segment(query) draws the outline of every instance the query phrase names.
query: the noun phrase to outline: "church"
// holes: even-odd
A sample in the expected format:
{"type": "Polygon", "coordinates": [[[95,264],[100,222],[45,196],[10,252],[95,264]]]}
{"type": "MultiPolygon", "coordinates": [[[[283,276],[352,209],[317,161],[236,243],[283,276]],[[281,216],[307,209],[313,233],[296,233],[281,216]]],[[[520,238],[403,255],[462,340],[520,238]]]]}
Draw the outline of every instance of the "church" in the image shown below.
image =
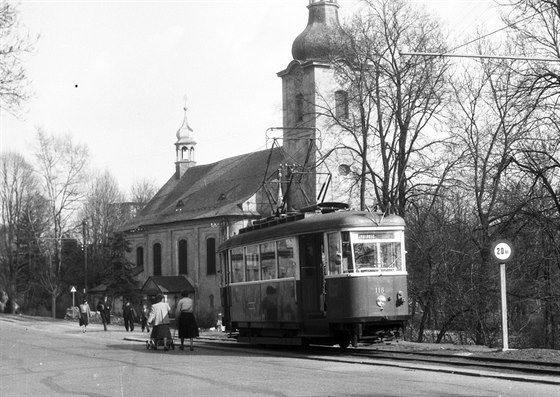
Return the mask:
{"type": "Polygon", "coordinates": [[[330,107],[340,114],[347,110],[345,91],[336,85],[331,60],[342,54],[335,54],[344,35],[339,21],[337,0],[308,0],[308,25],[293,42],[292,59],[284,70],[276,73],[282,80],[282,107],[283,115],[282,138],[275,142],[270,149],[240,155],[205,165],[197,165],[195,158],[196,143],[194,133],[188,122],[186,108],[183,122],[176,134],[175,149],[176,153],[175,172],[141,212],[123,228],[131,249],[128,259],[136,266],[136,273],[144,294],[164,293],[172,307],[180,295],[180,290],[185,288],[195,292],[196,310],[200,325],[215,323],[221,311],[220,288],[222,275],[216,248],[252,221],[273,215],[280,211],[287,212],[310,206],[324,200],[326,191],[331,183],[330,170],[315,165],[320,154],[317,143],[318,135],[329,130],[328,121],[319,116],[318,108],[330,107]]]}

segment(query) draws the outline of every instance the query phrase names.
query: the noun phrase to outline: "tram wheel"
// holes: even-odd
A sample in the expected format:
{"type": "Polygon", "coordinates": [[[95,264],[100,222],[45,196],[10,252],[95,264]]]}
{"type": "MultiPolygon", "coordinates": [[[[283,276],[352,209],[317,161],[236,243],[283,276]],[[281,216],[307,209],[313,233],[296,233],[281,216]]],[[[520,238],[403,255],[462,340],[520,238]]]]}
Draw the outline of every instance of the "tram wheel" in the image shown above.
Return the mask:
{"type": "Polygon", "coordinates": [[[350,340],[348,339],[340,339],[339,341],[338,339],[338,344],[341,349],[346,349],[350,344],[350,340]]]}

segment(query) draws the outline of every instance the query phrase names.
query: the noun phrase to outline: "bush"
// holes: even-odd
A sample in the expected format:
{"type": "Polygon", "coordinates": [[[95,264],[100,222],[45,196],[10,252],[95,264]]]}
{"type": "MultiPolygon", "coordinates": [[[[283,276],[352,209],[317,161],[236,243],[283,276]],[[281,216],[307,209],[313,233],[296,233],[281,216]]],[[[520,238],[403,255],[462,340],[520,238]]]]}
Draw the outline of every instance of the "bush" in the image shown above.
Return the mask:
{"type": "Polygon", "coordinates": [[[203,312],[200,312],[196,314],[196,318],[198,326],[201,329],[209,329],[217,326],[217,312],[207,311],[203,312]]]}

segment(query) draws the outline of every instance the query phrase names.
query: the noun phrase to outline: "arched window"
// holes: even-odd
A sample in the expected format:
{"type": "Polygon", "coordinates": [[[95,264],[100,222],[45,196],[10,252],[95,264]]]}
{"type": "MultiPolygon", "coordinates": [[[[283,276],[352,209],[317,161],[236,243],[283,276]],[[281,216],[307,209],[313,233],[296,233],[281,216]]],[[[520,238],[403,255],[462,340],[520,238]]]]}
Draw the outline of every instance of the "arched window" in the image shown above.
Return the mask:
{"type": "Polygon", "coordinates": [[[206,247],[207,269],[207,275],[215,275],[216,273],[216,247],[215,238],[208,238],[206,241],[206,247]]]}
{"type": "Polygon", "coordinates": [[[143,267],[144,265],[144,252],[143,247],[137,247],[136,252],[136,266],[139,267],[143,267]]]}
{"type": "Polygon", "coordinates": [[[184,275],[188,274],[188,247],[187,240],[185,239],[181,239],[178,243],[178,258],[179,270],[179,274],[184,274],[184,275]]]}
{"type": "Polygon", "coordinates": [[[162,274],[162,259],[161,244],[156,242],[153,246],[153,275],[156,276],[161,276],[162,274]]]}
{"type": "Polygon", "coordinates": [[[304,109],[304,99],[302,94],[297,94],[296,97],[296,121],[299,122],[303,121],[304,109]]]}
{"type": "Polygon", "coordinates": [[[349,113],[348,106],[348,96],[347,92],[342,90],[335,91],[335,114],[338,119],[344,118],[342,119],[348,118],[349,113]]]}

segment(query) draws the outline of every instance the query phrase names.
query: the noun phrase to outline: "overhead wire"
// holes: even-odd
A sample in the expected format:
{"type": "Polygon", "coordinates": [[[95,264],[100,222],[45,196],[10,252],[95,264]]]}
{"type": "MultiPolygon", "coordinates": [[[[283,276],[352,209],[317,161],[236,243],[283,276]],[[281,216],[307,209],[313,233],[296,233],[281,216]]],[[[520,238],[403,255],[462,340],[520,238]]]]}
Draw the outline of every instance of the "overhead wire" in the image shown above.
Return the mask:
{"type": "Polygon", "coordinates": [[[488,37],[499,32],[517,25],[520,23],[532,18],[540,14],[553,8],[552,6],[541,10],[531,15],[525,17],[521,19],[510,24],[507,24],[501,28],[479,37],[462,44],[446,52],[441,54],[442,55],[455,51],[458,49],[488,37]]]}

